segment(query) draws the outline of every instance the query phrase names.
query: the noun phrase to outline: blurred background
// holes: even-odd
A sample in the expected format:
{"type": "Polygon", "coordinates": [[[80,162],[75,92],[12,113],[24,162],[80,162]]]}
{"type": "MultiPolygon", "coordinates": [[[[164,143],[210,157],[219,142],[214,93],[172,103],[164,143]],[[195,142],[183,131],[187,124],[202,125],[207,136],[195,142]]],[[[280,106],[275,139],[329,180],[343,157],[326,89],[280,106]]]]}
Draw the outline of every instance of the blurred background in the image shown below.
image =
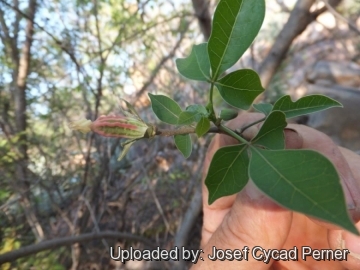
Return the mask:
{"type": "MultiPolygon", "coordinates": [[[[175,245],[195,249],[199,247],[202,220],[201,207],[201,170],[206,149],[211,139],[210,135],[195,140],[192,155],[186,161],[175,147],[172,138],[158,138],[137,142],[120,163],[117,159],[122,150],[119,139],[105,138],[92,134],[83,135],[68,128],[68,123],[81,117],[94,120],[102,114],[121,113],[119,97],[133,104],[146,122],[160,124],[151,110],[147,93],[164,94],[174,98],[183,108],[191,104],[204,104],[207,100],[207,85],[182,78],[177,72],[174,59],[189,55],[192,45],[208,40],[211,29],[211,19],[217,1],[200,0],[0,0],[0,269],[69,269],[73,270],[122,269],[188,269],[188,262],[129,262],[124,265],[109,258],[109,247],[161,248],[170,249],[175,245]]],[[[252,68],[259,72],[266,91],[261,100],[273,103],[280,95],[289,94],[295,99],[307,94],[319,93],[331,96],[343,103],[345,109],[333,109],[295,120],[325,132],[339,144],[356,151],[360,151],[360,0],[267,0],[267,14],[258,38],[234,68],[252,68]]],[[[216,106],[226,106],[216,94],[216,106]]]]}

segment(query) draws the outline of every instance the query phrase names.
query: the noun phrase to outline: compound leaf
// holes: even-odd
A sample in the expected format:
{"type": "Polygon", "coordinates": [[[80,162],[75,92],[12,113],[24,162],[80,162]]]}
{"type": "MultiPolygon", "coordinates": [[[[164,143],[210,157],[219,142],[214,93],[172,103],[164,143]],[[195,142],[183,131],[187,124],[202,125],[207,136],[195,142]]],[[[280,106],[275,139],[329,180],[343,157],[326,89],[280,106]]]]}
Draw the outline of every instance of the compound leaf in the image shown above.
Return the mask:
{"type": "Polygon", "coordinates": [[[266,116],[270,114],[273,109],[273,105],[269,103],[259,103],[257,104],[253,104],[254,109],[260,112],[261,112],[266,115],[266,116]]]}
{"type": "Polygon", "coordinates": [[[231,146],[220,148],[215,154],[211,162],[205,182],[209,192],[208,204],[211,204],[220,197],[231,195],[241,191],[248,181],[248,169],[249,161],[246,144],[231,146]]]}
{"type": "Polygon", "coordinates": [[[154,95],[149,93],[149,95],[151,102],[152,108],[157,117],[162,121],[169,124],[176,125],[178,124],[179,115],[180,115],[182,111],[179,105],[172,99],[166,96],[162,95],[154,95]]]}
{"type": "Polygon", "coordinates": [[[337,171],[331,162],[319,153],[312,150],[265,150],[251,147],[251,156],[249,168],[249,175],[258,188],[281,205],[292,210],[300,212],[335,224],[355,234],[359,234],[348,215],[344,196],[337,171]]]}
{"type": "Polygon", "coordinates": [[[235,64],[251,44],[258,33],[262,24],[265,14],[265,0],[221,0],[215,10],[212,29],[208,44],[208,52],[210,60],[212,73],[212,79],[215,80],[226,70],[235,64]]]}
{"type": "Polygon", "coordinates": [[[284,149],[285,147],[284,133],[283,130],[287,124],[284,112],[278,111],[273,111],[266,119],[256,136],[252,139],[251,143],[263,146],[267,148],[275,150],[284,149]]]}
{"type": "Polygon", "coordinates": [[[215,83],[215,84],[218,89],[220,94],[225,101],[231,105],[238,108],[246,110],[251,106],[256,97],[264,91],[260,79],[258,75],[255,71],[248,69],[242,69],[230,73],[215,83]]]}
{"type": "Polygon", "coordinates": [[[279,110],[285,112],[286,118],[290,118],[298,116],[312,113],[318,111],[324,110],[333,107],[342,107],[342,104],[328,97],[321,95],[314,95],[306,96],[301,98],[295,102],[292,101],[289,94],[278,99],[274,105],[273,110],[279,110]]]}
{"type": "Polygon", "coordinates": [[[181,58],[176,60],[176,64],[177,68],[181,75],[189,79],[202,81],[206,81],[210,80],[210,62],[209,57],[207,51],[207,43],[203,43],[198,45],[194,45],[191,52],[189,56],[185,58],[181,58]]]}

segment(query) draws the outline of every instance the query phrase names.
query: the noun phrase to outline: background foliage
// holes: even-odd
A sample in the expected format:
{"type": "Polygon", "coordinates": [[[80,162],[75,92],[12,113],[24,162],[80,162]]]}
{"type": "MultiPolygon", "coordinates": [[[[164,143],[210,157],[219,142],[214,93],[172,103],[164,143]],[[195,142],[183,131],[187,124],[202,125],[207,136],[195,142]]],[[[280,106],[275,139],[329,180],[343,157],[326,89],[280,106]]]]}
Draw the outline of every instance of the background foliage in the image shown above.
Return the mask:
{"type": "MultiPolygon", "coordinates": [[[[171,139],[162,138],[136,144],[122,162],[116,162],[121,150],[119,140],[102,138],[93,134],[85,135],[70,132],[67,122],[82,116],[94,121],[100,114],[121,113],[119,97],[125,98],[136,106],[142,118],[149,122],[157,122],[150,110],[147,92],[172,96],[183,108],[190,104],[206,102],[206,90],[201,82],[189,85],[186,80],[177,74],[174,59],[189,55],[192,44],[198,44],[208,37],[204,21],[209,20],[204,10],[213,10],[216,1],[118,0],[72,1],[68,0],[44,1],[0,0],[0,241],[0,254],[45,240],[105,231],[127,232],[148,238],[164,248],[171,248],[178,240],[182,222],[187,218],[185,209],[190,209],[198,189],[205,146],[209,143],[209,137],[201,138],[187,161],[179,155],[171,139]]],[[[108,258],[108,246],[146,246],[143,242],[114,237],[93,240],[89,242],[45,251],[1,265],[2,269],[114,269],[121,266],[108,258]]],[[[263,52],[268,51],[294,6],[284,6],[283,1],[271,1],[268,8],[279,14],[274,22],[267,17],[260,37],[237,66],[260,70],[266,56],[263,52]]],[[[287,74],[280,61],[280,70],[269,86],[270,100],[276,91],[283,92],[288,85],[279,84],[287,74]]],[[[195,215],[195,223],[187,237],[194,240],[187,247],[198,248],[201,216],[195,215]]],[[[359,6],[346,4],[338,8],[350,21],[359,16],[359,6]]],[[[287,61],[310,44],[292,45],[287,61]]],[[[349,27],[349,38],[356,44],[360,44],[349,27]]],[[[326,36],[330,41],[336,35],[326,36]]]]}

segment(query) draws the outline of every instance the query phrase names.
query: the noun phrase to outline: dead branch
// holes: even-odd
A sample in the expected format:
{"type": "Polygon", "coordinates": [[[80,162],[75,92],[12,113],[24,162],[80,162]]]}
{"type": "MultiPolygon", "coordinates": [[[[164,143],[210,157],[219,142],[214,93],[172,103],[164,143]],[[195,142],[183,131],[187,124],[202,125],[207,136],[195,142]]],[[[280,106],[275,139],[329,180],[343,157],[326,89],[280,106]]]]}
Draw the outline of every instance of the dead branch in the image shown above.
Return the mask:
{"type": "Polygon", "coordinates": [[[12,262],[20,258],[38,253],[45,250],[57,248],[63,246],[68,246],[77,243],[85,242],[104,238],[115,239],[119,238],[124,240],[141,242],[150,247],[155,248],[156,244],[152,241],[143,237],[127,233],[116,232],[112,231],[105,231],[103,232],[89,233],[80,235],[60,238],[48,240],[35,244],[24,247],[17,250],[11,251],[4,254],[0,255],[0,265],[7,262],[12,262]]]}
{"type": "Polygon", "coordinates": [[[187,31],[189,26],[190,26],[190,22],[188,22],[186,26],[182,32],[181,33],[180,37],[171,51],[168,55],[164,56],[161,60],[157,65],[153,71],[149,79],[148,80],[136,94],[137,99],[138,98],[142,96],[142,95],[152,83],[155,79],[158,73],[164,64],[169,60],[173,58],[177,49],[178,49],[182,42],[186,32],[187,31]]]}
{"type": "Polygon", "coordinates": [[[338,19],[343,21],[348,24],[349,28],[356,32],[358,34],[360,34],[360,31],[355,24],[354,24],[349,20],[343,16],[333,8],[332,4],[331,6],[328,0],[323,0],[324,3],[329,12],[334,15],[334,17],[338,18],[338,19]]]}
{"type": "MultiPolygon", "coordinates": [[[[265,59],[260,66],[259,72],[263,86],[266,88],[269,84],[272,78],[276,72],[281,63],[284,59],[294,39],[302,33],[310,23],[314,21],[320,14],[326,10],[326,8],[320,9],[310,13],[310,9],[315,2],[315,0],[298,0],[294,8],[290,14],[290,16],[287,22],[277,37],[269,53],[265,59]]],[[[338,5],[342,0],[332,0],[330,5],[334,6],[338,5]]]]}

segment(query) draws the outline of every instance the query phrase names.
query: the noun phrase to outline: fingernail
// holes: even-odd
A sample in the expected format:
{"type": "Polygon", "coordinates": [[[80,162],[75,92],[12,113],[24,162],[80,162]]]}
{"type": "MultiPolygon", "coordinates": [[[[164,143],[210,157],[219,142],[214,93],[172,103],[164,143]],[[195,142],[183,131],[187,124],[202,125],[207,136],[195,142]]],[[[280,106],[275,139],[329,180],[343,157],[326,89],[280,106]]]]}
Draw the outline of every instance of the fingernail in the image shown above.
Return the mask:
{"type": "Polygon", "coordinates": [[[285,137],[285,144],[287,149],[301,149],[303,145],[303,139],[301,135],[295,130],[290,128],[286,128],[284,129],[285,137]]]}
{"type": "MultiPolygon", "coordinates": [[[[350,255],[360,260],[360,237],[353,234],[347,232],[343,232],[342,235],[342,246],[350,251],[350,255]]],[[[357,224],[357,227],[359,231],[360,225],[360,224],[357,224]]]]}

